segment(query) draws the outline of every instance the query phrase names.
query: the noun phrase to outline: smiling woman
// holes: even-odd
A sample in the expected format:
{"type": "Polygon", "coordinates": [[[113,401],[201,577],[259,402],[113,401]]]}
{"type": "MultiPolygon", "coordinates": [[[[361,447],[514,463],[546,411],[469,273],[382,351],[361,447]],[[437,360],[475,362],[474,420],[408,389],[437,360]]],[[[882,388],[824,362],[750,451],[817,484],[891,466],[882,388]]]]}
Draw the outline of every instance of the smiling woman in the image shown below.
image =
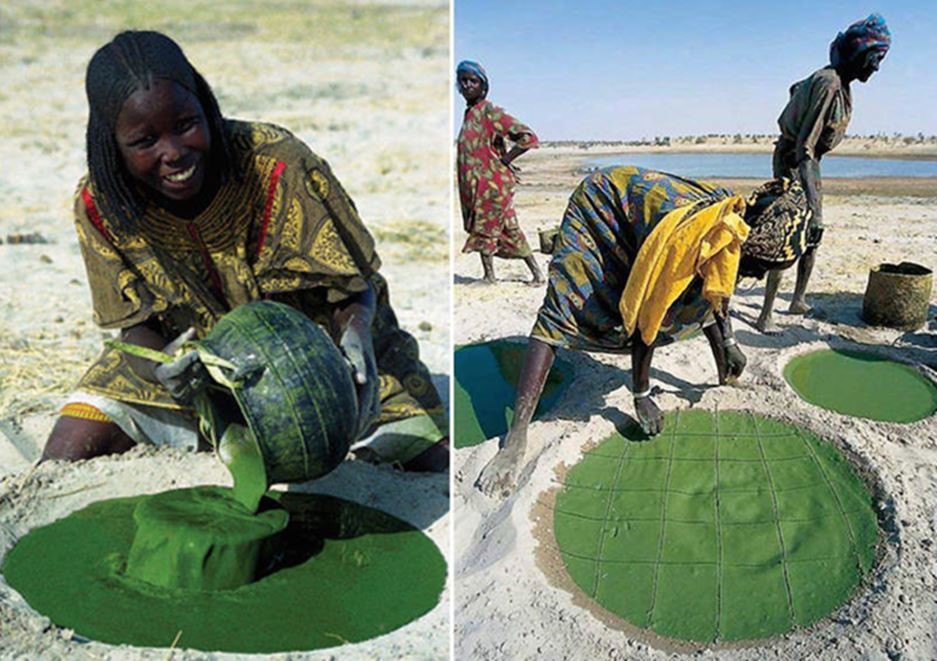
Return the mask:
{"type": "Polygon", "coordinates": [[[122,451],[141,441],[195,449],[198,439],[191,403],[209,381],[195,351],[180,352],[186,341],[205,335],[226,312],[251,301],[272,298],[298,309],[327,330],[346,357],[357,387],[357,430],[359,437],[383,423],[401,421],[402,428],[373,438],[368,456],[417,469],[445,470],[448,464],[441,403],[413,338],[398,327],[371,235],[360,220],[355,206],[325,162],[288,131],[274,125],[226,120],[211,90],[174,41],[157,32],[123,32],[97,51],[88,66],[86,83],[90,112],[87,135],[89,173],[79,184],[75,205],[76,228],[91,290],[96,322],[104,328],[121,330],[121,341],[178,355],[175,361],[162,366],[108,348],[85,374],[52,431],[43,457],[73,460],[122,451]]]}
{"type": "MultiPolygon", "coordinates": [[[[202,192],[206,177],[206,161],[211,152],[211,140],[203,110],[196,97],[176,82],[156,79],[150,88],[136,90],[127,100],[117,118],[115,138],[128,173],[132,178],[143,183],[163,198],[160,203],[165,206],[168,201],[189,202],[202,192]]],[[[206,192],[214,192],[218,183],[215,179],[206,192]]]]}

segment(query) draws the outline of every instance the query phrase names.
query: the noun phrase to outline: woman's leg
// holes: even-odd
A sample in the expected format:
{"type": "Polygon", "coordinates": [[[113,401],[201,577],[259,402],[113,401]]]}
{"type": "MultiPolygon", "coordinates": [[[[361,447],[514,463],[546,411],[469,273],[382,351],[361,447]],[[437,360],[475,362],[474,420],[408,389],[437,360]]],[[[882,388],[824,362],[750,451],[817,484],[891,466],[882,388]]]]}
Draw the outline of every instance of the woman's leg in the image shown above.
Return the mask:
{"type": "Polygon", "coordinates": [[[523,259],[531,272],[532,277],[531,284],[542,284],[544,280],[542,273],[533,255],[529,255],[523,259]]]}
{"type": "Polygon", "coordinates": [[[117,454],[125,452],[136,444],[116,423],[65,416],[61,416],[56,422],[48,439],[41,460],[79,460],[107,454],[117,454]]]}
{"type": "Polygon", "coordinates": [[[527,429],[538,403],[544,386],[555,357],[555,347],[534,338],[530,338],[518,385],[515,402],[513,422],[496,455],[483,469],[476,483],[481,490],[488,495],[509,493],[514,487],[526,451],[527,441],[527,429]]]}
{"type": "Polygon", "coordinates": [[[483,278],[486,283],[494,283],[496,280],[493,263],[493,256],[484,253],[480,253],[484,276],[483,278]]]}
{"type": "Polygon", "coordinates": [[[807,249],[798,261],[796,284],[789,310],[792,314],[804,314],[810,310],[810,306],[806,303],[805,296],[810,277],[814,267],[816,256],[816,247],[808,247],[807,249]]]}
{"type": "Polygon", "coordinates": [[[757,329],[766,334],[776,334],[781,331],[773,321],[773,308],[775,300],[783,275],[783,270],[773,270],[768,272],[765,289],[765,297],[761,313],[755,325],[757,329]]]}

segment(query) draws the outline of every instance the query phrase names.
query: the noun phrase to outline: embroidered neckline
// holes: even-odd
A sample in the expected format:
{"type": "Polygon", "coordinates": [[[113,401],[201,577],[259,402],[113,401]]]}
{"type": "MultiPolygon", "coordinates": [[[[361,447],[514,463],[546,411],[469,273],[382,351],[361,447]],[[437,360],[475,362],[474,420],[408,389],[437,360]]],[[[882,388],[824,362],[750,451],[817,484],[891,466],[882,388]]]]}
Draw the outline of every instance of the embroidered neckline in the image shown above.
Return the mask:
{"type": "Polygon", "coordinates": [[[169,251],[183,251],[198,252],[201,248],[193,237],[190,227],[194,227],[205,247],[211,252],[225,251],[235,245],[249,229],[259,210],[263,210],[267,195],[267,185],[276,164],[275,158],[255,157],[248,161],[243,181],[231,180],[222,185],[206,209],[193,219],[181,218],[152,203],[148,205],[140,221],[140,234],[153,246],[169,251]]]}

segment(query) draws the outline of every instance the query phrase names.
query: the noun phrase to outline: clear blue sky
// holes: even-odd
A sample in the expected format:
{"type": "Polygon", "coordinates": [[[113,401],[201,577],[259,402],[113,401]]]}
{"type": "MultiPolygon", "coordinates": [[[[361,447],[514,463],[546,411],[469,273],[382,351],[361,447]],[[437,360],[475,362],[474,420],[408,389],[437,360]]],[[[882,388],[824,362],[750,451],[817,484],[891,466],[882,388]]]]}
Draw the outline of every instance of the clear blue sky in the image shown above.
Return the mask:
{"type": "MultiPolygon", "coordinates": [[[[663,0],[651,3],[628,0],[455,0],[454,58],[479,60],[491,77],[490,99],[532,127],[544,139],[620,140],[713,133],[776,133],[776,119],[787,100],[789,85],[828,63],[828,47],[838,31],[875,10],[884,15],[892,34],[892,47],[879,72],[866,84],[853,83],[854,111],[848,134],[893,133],[937,135],[937,0],[910,0],[873,4],[843,0],[723,1],[663,0]]],[[[461,122],[463,100],[455,95],[456,131],[461,122]]]]}

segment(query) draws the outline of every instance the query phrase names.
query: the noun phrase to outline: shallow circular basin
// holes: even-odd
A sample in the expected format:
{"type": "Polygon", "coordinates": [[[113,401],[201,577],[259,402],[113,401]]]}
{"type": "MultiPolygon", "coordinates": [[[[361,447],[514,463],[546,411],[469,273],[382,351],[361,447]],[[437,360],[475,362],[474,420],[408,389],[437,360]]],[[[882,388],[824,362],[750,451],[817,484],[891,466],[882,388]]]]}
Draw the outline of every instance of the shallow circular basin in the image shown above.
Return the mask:
{"type": "MultiPolygon", "coordinates": [[[[85,638],[113,644],[245,653],[270,653],[327,648],[383,635],[415,620],[436,606],[445,583],[446,563],[435,544],[419,530],[383,512],[329,496],[269,492],[289,514],[289,522],[276,549],[254,582],[229,590],[202,591],[163,587],[126,575],[126,560],[135,535],[134,510],[147,496],[100,501],[51,524],[28,532],[8,553],[1,567],[4,578],[36,611],[85,638]]],[[[197,487],[201,490],[222,490],[218,487],[197,487]]]]}
{"type": "Polygon", "coordinates": [[[937,386],[912,367],[865,352],[835,349],[816,351],[795,357],[784,368],[784,377],[799,396],[812,404],[847,415],[875,420],[905,423],[921,420],[937,411],[937,386]]]}
{"type": "MultiPolygon", "coordinates": [[[[513,419],[513,411],[516,389],[526,352],[526,344],[500,340],[463,346],[457,349],[454,356],[455,378],[454,416],[455,446],[459,448],[477,445],[485,440],[505,435],[513,419]]],[[[542,418],[559,400],[572,379],[572,368],[568,362],[557,356],[546,383],[533,419],[542,418]]]]}
{"type": "Polygon", "coordinates": [[[556,498],[553,525],[558,550],[572,583],[599,607],[630,624],[668,638],[703,643],[760,639],[810,625],[846,602],[875,563],[879,528],[870,493],[848,460],[831,445],[798,428],[774,420],[738,412],[683,411],[669,413],[663,434],[643,443],[640,434],[612,436],[587,453],[568,472],[556,498]]]}

